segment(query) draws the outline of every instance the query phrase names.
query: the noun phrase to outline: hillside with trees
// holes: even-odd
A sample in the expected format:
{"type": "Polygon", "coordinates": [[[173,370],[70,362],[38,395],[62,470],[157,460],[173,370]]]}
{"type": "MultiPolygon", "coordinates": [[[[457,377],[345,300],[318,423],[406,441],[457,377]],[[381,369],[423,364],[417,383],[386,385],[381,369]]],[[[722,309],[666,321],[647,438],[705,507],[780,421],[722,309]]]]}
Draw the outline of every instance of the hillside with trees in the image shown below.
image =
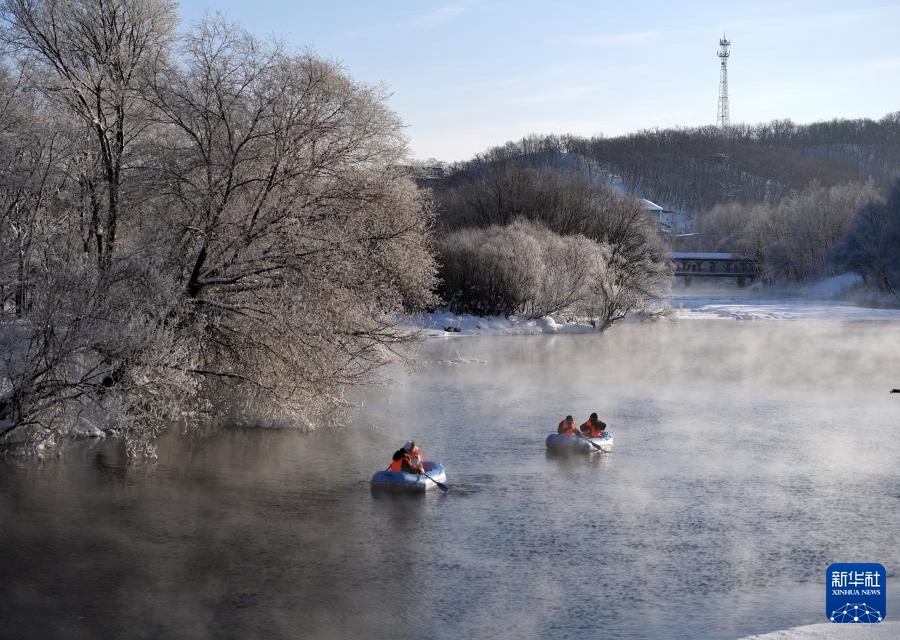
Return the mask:
{"type": "Polygon", "coordinates": [[[863,206],[879,200],[900,173],[900,111],[878,120],[841,120],[803,125],[781,120],[754,126],[740,125],[721,130],[714,127],[644,131],[615,138],[581,138],[573,136],[533,136],[492,149],[452,168],[447,178],[435,187],[442,225],[450,229],[463,225],[482,225],[489,216],[486,203],[493,203],[496,220],[503,225],[522,214],[516,199],[505,195],[518,189],[522,199],[544,212],[544,224],[564,235],[573,230],[566,220],[579,218],[568,202],[577,191],[566,180],[594,185],[588,209],[607,210],[615,195],[598,196],[602,191],[626,193],[653,201],[693,219],[690,237],[662,237],[667,249],[740,252],[752,255],[761,264],[761,277],[772,282],[806,281],[845,267],[832,260],[832,250],[850,230],[855,215],[863,206]],[[530,173],[541,178],[531,182],[557,183],[552,197],[517,178],[530,173]]]}
{"type": "Polygon", "coordinates": [[[878,120],[838,120],[808,125],[796,125],[789,121],[776,121],[755,126],[737,125],[722,131],[714,127],[646,131],[618,138],[573,139],[567,150],[594,161],[597,165],[620,177],[629,188],[649,199],[677,209],[704,211],[726,202],[778,202],[803,190],[814,181],[826,186],[872,180],[881,188],[900,170],[900,111],[878,120]]]}

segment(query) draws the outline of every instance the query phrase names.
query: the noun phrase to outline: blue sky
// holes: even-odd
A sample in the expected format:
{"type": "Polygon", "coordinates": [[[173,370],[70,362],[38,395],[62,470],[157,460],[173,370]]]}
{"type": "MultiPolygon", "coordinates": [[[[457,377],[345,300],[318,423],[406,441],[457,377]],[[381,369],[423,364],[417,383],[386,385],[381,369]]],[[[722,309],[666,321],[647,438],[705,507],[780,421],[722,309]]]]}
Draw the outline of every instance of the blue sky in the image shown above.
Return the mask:
{"type": "Polygon", "coordinates": [[[900,108],[900,3],[896,0],[747,2],[661,2],[448,0],[429,2],[338,0],[327,2],[288,2],[284,0],[182,0],[179,11],[185,26],[200,18],[205,11],[219,12],[261,38],[276,37],[297,50],[310,49],[321,56],[341,62],[350,77],[371,84],[384,84],[391,94],[389,104],[404,121],[412,158],[456,161],[532,133],[618,136],[643,129],[715,124],[719,89],[718,39],[724,34],[732,43],[728,71],[731,121],[755,124],[781,118],[803,123],[840,118],[879,118],[900,108]]]}

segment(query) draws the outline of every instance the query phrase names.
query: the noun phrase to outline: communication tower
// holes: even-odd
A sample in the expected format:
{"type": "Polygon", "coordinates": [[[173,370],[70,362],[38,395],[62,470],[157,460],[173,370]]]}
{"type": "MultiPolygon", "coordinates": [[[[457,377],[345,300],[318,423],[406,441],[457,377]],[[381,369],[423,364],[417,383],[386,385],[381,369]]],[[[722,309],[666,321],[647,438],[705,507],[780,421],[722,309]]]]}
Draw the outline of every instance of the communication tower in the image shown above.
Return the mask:
{"type": "Polygon", "coordinates": [[[730,123],[729,112],[727,69],[727,61],[730,54],[729,48],[731,41],[723,37],[719,42],[720,47],[717,55],[720,59],[720,86],[718,103],[717,124],[718,128],[724,128],[728,127],[730,123]]]}

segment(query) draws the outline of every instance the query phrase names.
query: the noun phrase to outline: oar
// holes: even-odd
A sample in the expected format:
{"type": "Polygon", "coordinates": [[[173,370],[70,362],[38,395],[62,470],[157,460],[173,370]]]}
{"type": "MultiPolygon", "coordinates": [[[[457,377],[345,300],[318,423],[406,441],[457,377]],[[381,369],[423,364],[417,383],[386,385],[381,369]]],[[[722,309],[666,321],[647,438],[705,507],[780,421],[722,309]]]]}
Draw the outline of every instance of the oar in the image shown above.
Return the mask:
{"type": "Polygon", "coordinates": [[[593,447],[599,451],[606,453],[603,448],[598,445],[594,443],[588,438],[581,434],[579,430],[576,429],[575,432],[577,436],[585,440],[593,447]]]}
{"type": "Polygon", "coordinates": [[[446,486],[446,485],[435,480],[428,475],[424,471],[420,472],[428,479],[435,483],[439,489],[440,489],[444,492],[445,492],[449,491],[449,487],[446,486]]]}

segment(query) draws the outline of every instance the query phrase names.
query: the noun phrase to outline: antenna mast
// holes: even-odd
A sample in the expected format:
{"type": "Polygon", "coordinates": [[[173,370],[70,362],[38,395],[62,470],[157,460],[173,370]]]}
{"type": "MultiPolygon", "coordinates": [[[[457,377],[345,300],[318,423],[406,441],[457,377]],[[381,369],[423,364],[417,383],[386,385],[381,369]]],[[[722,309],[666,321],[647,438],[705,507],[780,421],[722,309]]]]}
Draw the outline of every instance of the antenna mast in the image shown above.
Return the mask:
{"type": "Polygon", "coordinates": [[[717,56],[721,59],[720,68],[720,86],[718,103],[717,122],[718,127],[723,129],[730,126],[728,92],[727,67],[727,61],[730,54],[729,50],[730,40],[725,39],[723,34],[723,38],[719,40],[720,47],[717,56]]]}

